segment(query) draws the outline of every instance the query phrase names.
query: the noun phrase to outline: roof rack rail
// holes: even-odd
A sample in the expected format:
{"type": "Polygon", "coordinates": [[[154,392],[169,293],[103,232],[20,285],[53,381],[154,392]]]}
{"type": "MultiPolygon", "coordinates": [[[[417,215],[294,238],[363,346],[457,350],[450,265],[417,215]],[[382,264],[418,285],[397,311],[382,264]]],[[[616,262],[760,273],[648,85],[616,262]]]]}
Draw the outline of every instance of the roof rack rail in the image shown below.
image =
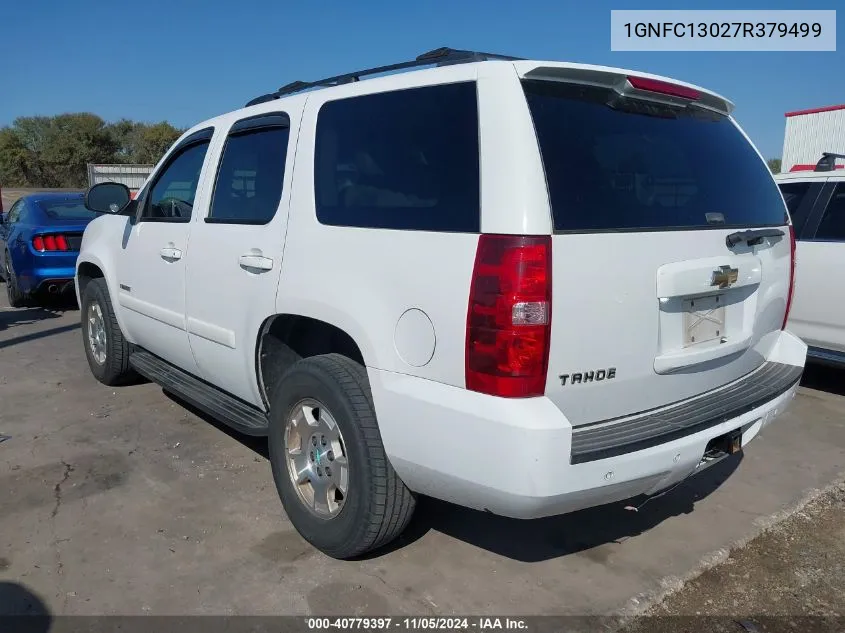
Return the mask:
{"type": "Polygon", "coordinates": [[[836,168],[836,159],[839,158],[845,160],[845,154],[835,154],[832,152],[822,152],[822,156],[816,164],[814,171],[834,171],[836,168]]]}
{"type": "Polygon", "coordinates": [[[434,65],[441,66],[462,63],[491,60],[517,61],[521,58],[498,54],[441,47],[419,55],[414,60],[362,70],[310,82],[295,81],[285,85],[274,92],[265,94],[250,100],[246,106],[267,102],[311,88],[334,86],[359,81],[361,77],[408,69],[434,65]]]}

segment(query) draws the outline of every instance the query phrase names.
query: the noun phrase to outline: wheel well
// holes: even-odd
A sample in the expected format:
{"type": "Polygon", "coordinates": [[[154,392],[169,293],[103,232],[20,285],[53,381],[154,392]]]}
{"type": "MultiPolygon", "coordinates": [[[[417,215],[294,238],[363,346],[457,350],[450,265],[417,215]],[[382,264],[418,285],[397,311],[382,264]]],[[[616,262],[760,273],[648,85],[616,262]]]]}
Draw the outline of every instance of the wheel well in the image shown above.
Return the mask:
{"type": "Polygon", "coordinates": [[[351,336],[340,328],[320,320],[298,315],[276,315],[266,321],[259,336],[256,362],[260,387],[266,404],[270,390],[281,375],[299,358],[303,358],[331,353],[337,353],[363,365],[364,359],[359,347],[351,336]]]}
{"type": "Polygon", "coordinates": [[[79,286],[80,297],[84,296],[85,288],[92,279],[103,278],[104,276],[103,272],[94,264],[88,262],[84,262],[78,265],[77,275],[79,286]]]}

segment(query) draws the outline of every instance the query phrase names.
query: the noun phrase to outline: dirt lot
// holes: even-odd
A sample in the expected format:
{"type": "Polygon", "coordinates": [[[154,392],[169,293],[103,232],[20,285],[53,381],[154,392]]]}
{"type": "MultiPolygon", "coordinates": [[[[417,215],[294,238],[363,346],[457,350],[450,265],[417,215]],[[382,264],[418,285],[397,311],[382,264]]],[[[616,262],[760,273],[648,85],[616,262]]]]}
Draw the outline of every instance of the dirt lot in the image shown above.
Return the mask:
{"type": "Polygon", "coordinates": [[[682,619],[697,616],[699,624],[708,619],[712,630],[739,631],[842,631],[845,624],[845,493],[845,484],[839,484],[809,503],[805,508],[775,525],[744,547],[734,550],[723,563],[710,569],[659,604],[649,610],[645,618],[626,629],[626,633],[665,633],[677,631],[682,619]]]}
{"type": "MultiPolygon", "coordinates": [[[[11,309],[0,300],[0,433],[11,438],[0,443],[0,586],[33,592],[53,614],[502,614],[625,614],[642,610],[708,561],[717,560],[735,543],[746,540],[816,490],[839,478],[845,465],[845,374],[812,369],[790,410],[756,440],[744,456],[723,462],[632,514],[622,503],[546,520],[519,523],[431,501],[423,502],[407,534],[390,549],[358,562],[336,562],[314,551],[296,534],[282,511],[273,486],[264,443],[240,437],[191,412],[151,384],[111,390],[91,378],[82,352],[76,309],[11,309]]],[[[735,593],[728,598],[752,609],[756,594],[735,593]]],[[[724,569],[757,577],[739,558],[724,569]]],[[[844,611],[833,594],[819,593],[830,609],[844,611]]],[[[807,562],[807,582],[816,582],[810,570],[823,567],[821,562],[807,562]]],[[[833,528],[823,521],[808,523],[816,533],[833,528]]],[[[673,602],[667,608],[692,609],[692,603],[673,602]]],[[[789,603],[759,602],[789,608],[789,603]]]]}

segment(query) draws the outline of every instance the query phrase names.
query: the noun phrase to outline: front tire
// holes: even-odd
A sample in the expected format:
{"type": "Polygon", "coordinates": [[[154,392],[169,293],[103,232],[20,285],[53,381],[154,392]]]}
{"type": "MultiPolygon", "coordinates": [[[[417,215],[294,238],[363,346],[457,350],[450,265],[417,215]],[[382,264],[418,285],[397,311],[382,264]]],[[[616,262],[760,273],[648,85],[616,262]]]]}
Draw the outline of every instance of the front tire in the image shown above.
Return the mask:
{"type": "Polygon", "coordinates": [[[110,298],[107,285],[103,278],[97,278],[88,282],[83,293],[81,311],[82,338],[87,360],[92,373],[97,380],[106,385],[113,386],[129,382],[135,378],[135,372],[129,368],[130,347],[123,335],[116,318],[110,298]]]}
{"type": "Polygon", "coordinates": [[[26,304],[26,297],[20,289],[11,262],[10,254],[6,251],[4,258],[4,273],[6,284],[6,290],[8,302],[11,307],[24,307],[26,304]]]}
{"type": "Polygon", "coordinates": [[[277,489],[286,513],[299,533],[315,547],[333,558],[350,559],[385,545],[401,534],[411,518],[415,504],[414,496],[394,471],[386,456],[378,427],[366,370],[358,363],[338,354],[328,354],[304,359],[296,363],[282,376],[271,394],[269,441],[270,460],[277,489]]]}

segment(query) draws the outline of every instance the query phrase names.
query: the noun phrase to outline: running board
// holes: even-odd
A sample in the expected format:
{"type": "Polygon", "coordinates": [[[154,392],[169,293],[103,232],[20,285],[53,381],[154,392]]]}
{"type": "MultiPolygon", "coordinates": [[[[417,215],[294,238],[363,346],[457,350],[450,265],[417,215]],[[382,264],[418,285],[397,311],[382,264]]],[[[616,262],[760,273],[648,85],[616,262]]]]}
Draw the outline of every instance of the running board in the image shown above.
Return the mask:
{"type": "Polygon", "coordinates": [[[141,375],[166,389],[171,391],[189,403],[243,434],[254,436],[264,436],[268,434],[269,423],[267,414],[255,407],[203,381],[146,351],[137,348],[130,354],[129,365],[141,375]]]}
{"type": "Polygon", "coordinates": [[[808,358],[818,363],[839,367],[845,366],[845,353],[811,346],[808,349],[808,358]]]}

